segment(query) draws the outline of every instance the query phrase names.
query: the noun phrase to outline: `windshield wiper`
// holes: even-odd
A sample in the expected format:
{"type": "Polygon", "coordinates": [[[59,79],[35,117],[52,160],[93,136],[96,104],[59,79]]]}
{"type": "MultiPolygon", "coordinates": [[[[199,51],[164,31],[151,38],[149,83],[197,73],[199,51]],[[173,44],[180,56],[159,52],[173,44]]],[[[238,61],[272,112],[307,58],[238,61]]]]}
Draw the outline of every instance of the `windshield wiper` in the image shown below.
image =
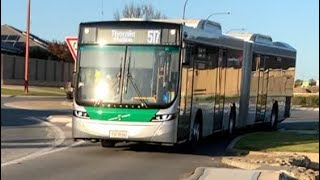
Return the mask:
{"type": "Polygon", "coordinates": [[[127,72],[126,79],[126,83],[124,93],[126,93],[127,95],[128,85],[129,79],[131,83],[135,90],[135,91],[137,94],[140,100],[143,104],[143,105],[147,107],[147,104],[143,98],[143,97],[136,84],[134,83],[133,78],[130,72],[130,68],[131,58],[129,55],[128,62],[127,72]]]}
{"type": "Polygon", "coordinates": [[[113,83],[112,88],[113,90],[115,86],[118,81],[117,93],[119,94],[121,85],[121,83],[122,69],[123,57],[121,57],[121,61],[119,71],[117,75],[116,74],[116,79],[113,83]]]}

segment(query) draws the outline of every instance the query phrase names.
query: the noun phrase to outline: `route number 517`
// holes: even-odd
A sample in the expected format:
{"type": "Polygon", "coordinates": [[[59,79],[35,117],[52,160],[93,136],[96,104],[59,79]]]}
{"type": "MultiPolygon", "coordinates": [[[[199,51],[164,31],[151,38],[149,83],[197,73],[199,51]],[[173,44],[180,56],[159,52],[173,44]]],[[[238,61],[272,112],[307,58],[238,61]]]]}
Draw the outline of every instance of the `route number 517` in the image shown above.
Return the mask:
{"type": "Polygon", "coordinates": [[[149,30],[147,33],[147,42],[151,44],[159,44],[160,42],[160,30],[149,30]]]}

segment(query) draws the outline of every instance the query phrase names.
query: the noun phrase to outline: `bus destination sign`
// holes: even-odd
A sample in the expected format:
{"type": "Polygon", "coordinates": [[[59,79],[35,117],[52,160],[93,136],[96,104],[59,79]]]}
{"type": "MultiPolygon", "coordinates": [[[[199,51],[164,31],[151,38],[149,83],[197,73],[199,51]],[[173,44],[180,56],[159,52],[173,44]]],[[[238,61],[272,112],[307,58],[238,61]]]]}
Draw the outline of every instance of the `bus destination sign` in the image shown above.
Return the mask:
{"type": "Polygon", "coordinates": [[[158,44],[160,43],[160,30],[134,30],[136,31],[130,30],[125,30],[127,31],[119,30],[111,30],[112,41],[114,42],[123,43],[135,43],[135,42],[139,43],[158,44]]]}
{"type": "Polygon", "coordinates": [[[140,29],[98,29],[97,38],[98,43],[100,42],[108,44],[160,44],[161,32],[161,30],[155,29],[148,30],[140,29]]]}
{"type": "Polygon", "coordinates": [[[151,44],[155,45],[171,43],[169,44],[176,44],[177,40],[178,33],[177,29],[134,29],[136,28],[130,29],[115,28],[93,27],[84,27],[82,33],[81,39],[81,43],[86,44],[151,44]]]}

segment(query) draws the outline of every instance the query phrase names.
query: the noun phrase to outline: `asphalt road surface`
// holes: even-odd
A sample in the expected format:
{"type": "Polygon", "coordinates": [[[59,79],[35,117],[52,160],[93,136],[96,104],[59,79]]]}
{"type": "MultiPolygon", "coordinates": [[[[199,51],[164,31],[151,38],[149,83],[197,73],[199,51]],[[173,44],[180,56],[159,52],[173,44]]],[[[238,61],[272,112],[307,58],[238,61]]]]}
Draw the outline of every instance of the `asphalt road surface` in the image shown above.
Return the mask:
{"type": "MultiPolygon", "coordinates": [[[[36,180],[50,179],[54,180],[65,179],[71,180],[92,179],[137,179],[141,180],[160,179],[178,179],[189,176],[193,172],[195,168],[203,166],[214,167],[227,167],[221,163],[221,158],[224,154],[224,152],[231,139],[216,136],[206,139],[198,148],[193,151],[187,151],[170,147],[164,147],[152,145],[132,144],[121,144],[117,147],[113,148],[102,148],[99,143],[94,144],[86,142],[76,142],[71,141],[70,128],[65,127],[58,124],[51,125],[40,121],[46,119],[49,115],[56,114],[67,114],[71,111],[51,110],[30,110],[14,109],[6,107],[2,104],[12,101],[27,101],[23,98],[1,98],[1,153],[2,159],[6,159],[1,165],[1,178],[5,180],[31,179],[36,180]],[[23,157],[30,156],[30,154],[35,156],[24,160],[23,157]],[[23,158],[15,163],[9,164],[16,159],[23,158]],[[63,135],[56,135],[62,132],[57,131],[57,128],[63,131],[63,135]],[[59,139],[64,141],[59,143],[59,139]]],[[[318,112],[294,111],[291,116],[295,117],[282,122],[281,126],[286,126],[287,121],[290,122],[306,124],[313,123],[319,123],[318,112]]],[[[56,100],[56,99],[41,98],[45,101],[56,100]]]]}

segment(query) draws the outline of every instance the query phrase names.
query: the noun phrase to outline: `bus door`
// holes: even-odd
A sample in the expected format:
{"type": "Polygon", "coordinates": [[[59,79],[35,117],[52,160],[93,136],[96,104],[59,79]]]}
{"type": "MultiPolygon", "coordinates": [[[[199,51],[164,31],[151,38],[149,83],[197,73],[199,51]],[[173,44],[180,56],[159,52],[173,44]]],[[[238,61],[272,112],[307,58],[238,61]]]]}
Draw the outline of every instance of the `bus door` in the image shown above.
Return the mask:
{"type": "Polygon", "coordinates": [[[265,119],[266,111],[267,97],[267,93],[268,79],[269,73],[268,69],[265,69],[265,62],[267,58],[268,57],[262,56],[264,57],[258,57],[256,58],[258,69],[259,74],[258,79],[258,88],[256,112],[256,121],[259,122],[263,122],[265,119]]]}
{"type": "Polygon", "coordinates": [[[225,81],[226,69],[225,71],[226,63],[226,58],[224,57],[224,53],[223,49],[219,49],[218,66],[217,68],[215,81],[216,85],[215,97],[214,106],[214,120],[213,129],[214,131],[223,129],[222,128],[223,120],[224,105],[225,81]]]}
{"type": "Polygon", "coordinates": [[[193,78],[194,73],[192,55],[193,57],[192,52],[194,48],[192,44],[186,44],[186,48],[182,54],[181,53],[181,58],[188,63],[182,65],[181,72],[182,70],[181,81],[181,90],[180,109],[178,123],[178,132],[177,137],[178,141],[184,140],[188,138],[189,138],[191,121],[192,101],[193,78]]]}

